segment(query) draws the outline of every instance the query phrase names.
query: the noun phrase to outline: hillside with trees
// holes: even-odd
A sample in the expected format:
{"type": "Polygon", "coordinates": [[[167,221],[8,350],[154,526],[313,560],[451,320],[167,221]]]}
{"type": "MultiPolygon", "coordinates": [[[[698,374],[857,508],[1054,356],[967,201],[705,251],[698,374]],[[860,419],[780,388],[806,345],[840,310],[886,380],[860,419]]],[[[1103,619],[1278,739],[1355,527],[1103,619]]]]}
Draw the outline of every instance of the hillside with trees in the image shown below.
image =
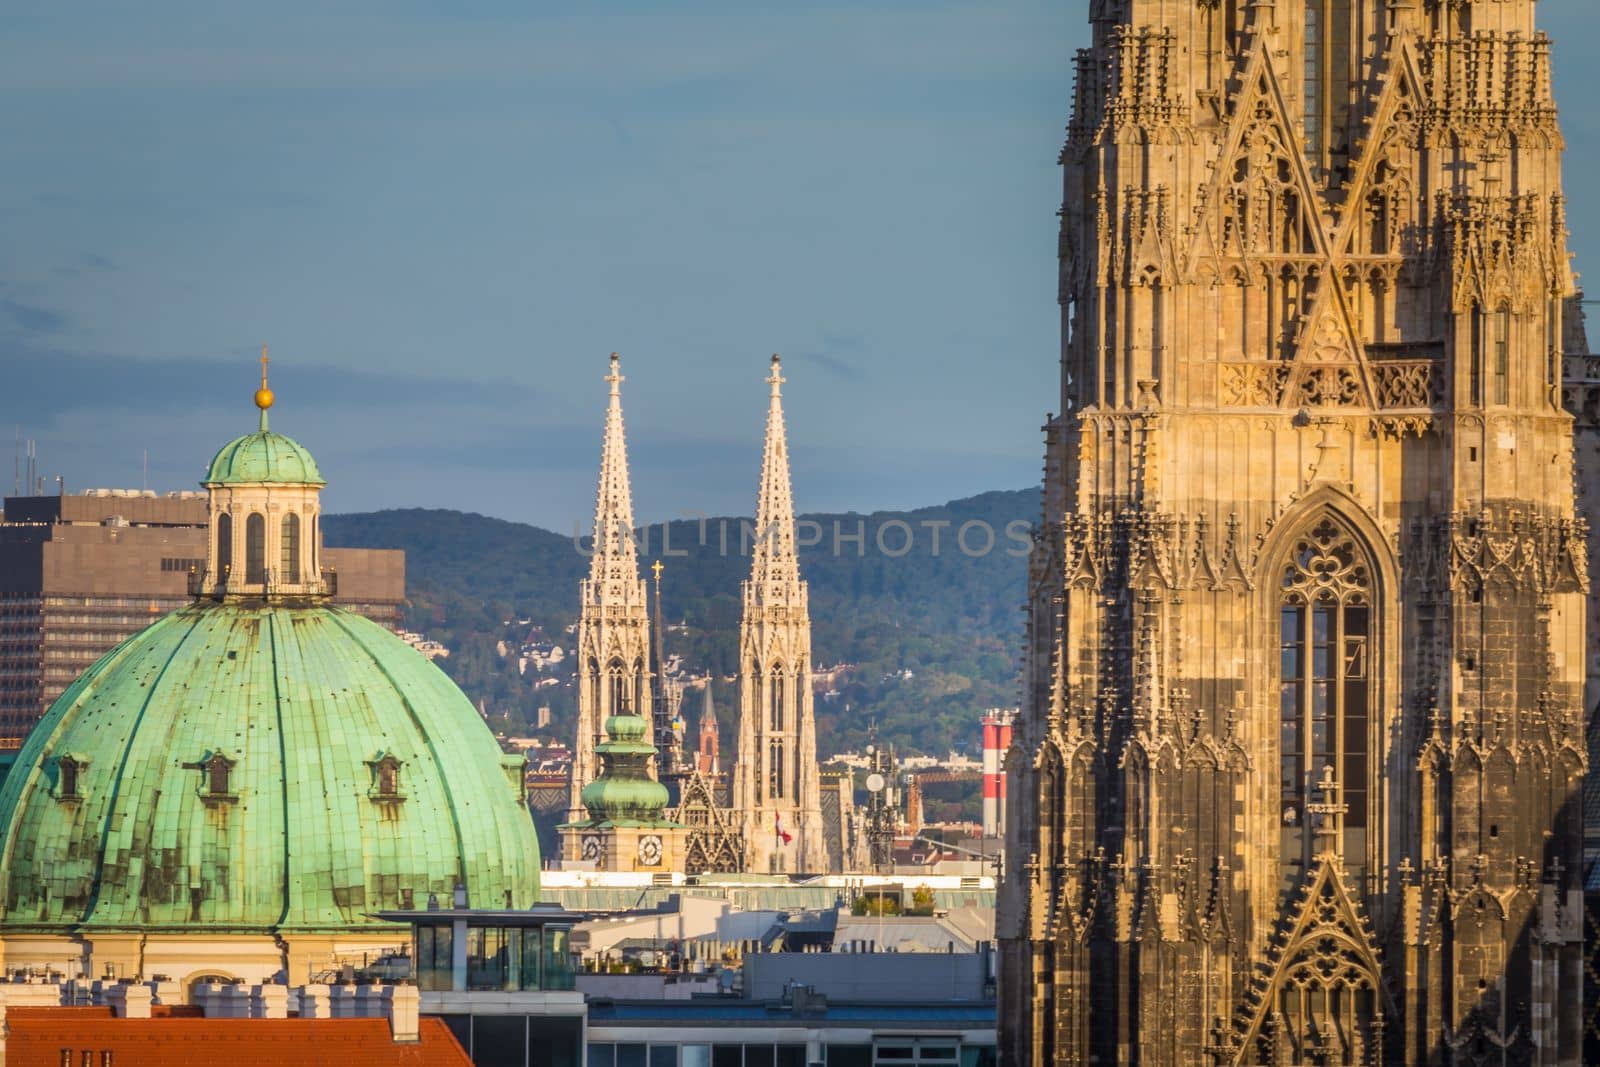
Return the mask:
{"type": "MultiPolygon", "coordinates": [[[[810,591],[814,666],[837,669],[816,696],[820,754],[861,747],[871,723],[905,751],[941,756],[953,749],[976,754],[982,709],[1016,704],[1028,533],[1038,516],[1037,490],[990,493],[915,511],[808,515],[800,518],[801,563],[810,591]]],[[[325,517],[324,532],[328,545],[398,548],[407,552],[407,626],[443,643],[452,653],[439,663],[486,712],[497,731],[568,738],[575,715],[572,654],[579,581],[588,572],[587,544],[532,526],[455,511],[408,509],[325,517]],[[551,708],[552,724],[546,731],[531,730],[540,706],[551,708]]],[[[686,677],[715,676],[714,694],[727,745],[732,739],[741,583],[748,576],[750,547],[759,535],[748,519],[714,518],[647,527],[638,533],[642,575],[657,558],[664,564],[662,591],[667,653],[686,677]]],[[[692,734],[702,698],[695,692],[686,703],[692,734]]]]}

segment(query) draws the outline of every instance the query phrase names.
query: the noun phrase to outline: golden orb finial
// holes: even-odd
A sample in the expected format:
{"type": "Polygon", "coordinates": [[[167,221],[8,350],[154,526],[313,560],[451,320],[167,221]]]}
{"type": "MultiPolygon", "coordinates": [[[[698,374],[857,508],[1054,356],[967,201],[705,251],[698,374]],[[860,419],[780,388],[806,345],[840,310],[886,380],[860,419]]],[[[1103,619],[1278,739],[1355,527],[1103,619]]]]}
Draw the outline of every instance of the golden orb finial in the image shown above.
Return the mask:
{"type": "Polygon", "coordinates": [[[268,350],[267,345],[263,343],[261,359],[262,371],[260,388],[254,394],[255,405],[264,412],[273,405],[275,397],[268,384],[268,350]]]}

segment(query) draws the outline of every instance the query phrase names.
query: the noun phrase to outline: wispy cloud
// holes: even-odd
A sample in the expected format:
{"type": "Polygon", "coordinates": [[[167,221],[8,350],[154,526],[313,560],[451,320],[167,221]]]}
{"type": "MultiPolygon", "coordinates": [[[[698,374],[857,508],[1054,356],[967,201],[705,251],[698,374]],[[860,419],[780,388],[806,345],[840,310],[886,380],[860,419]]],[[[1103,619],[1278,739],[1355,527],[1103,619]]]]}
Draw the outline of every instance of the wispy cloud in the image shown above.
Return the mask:
{"type": "Polygon", "coordinates": [[[26,335],[47,335],[59,333],[68,325],[69,320],[65,314],[57,310],[5,297],[0,297],[0,313],[9,323],[11,330],[26,335]]]}

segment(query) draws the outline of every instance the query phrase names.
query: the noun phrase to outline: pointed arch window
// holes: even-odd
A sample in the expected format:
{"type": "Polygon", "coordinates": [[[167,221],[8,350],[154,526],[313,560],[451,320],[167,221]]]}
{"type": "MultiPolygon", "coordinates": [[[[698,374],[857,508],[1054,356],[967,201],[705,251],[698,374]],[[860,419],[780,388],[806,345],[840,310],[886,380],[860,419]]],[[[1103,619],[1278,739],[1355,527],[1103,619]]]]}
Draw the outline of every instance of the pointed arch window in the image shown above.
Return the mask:
{"type": "Polygon", "coordinates": [[[785,728],[785,713],[786,695],[785,678],[782,666],[778,665],[774,667],[771,677],[770,690],[771,697],[770,720],[770,729],[775,732],[782,732],[785,728]]]}
{"type": "Polygon", "coordinates": [[[609,694],[608,717],[626,714],[627,700],[624,665],[620,659],[613,659],[608,668],[608,688],[609,694]]]}
{"type": "Polygon", "coordinates": [[[230,512],[224,511],[218,514],[216,525],[216,543],[217,579],[225,581],[232,565],[233,557],[233,541],[232,518],[230,512]]]}
{"type": "Polygon", "coordinates": [[[265,518],[260,512],[251,512],[246,521],[246,542],[245,546],[246,566],[246,582],[252,584],[264,584],[266,580],[265,527],[265,518]]]}
{"type": "Polygon", "coordinates": [[[782,799],[785,795],[784,768],[784,747],[781,741],[773,741],[769,746],[769,799],[782,799]]]}
{"type": "Polygon", "coordinates": [[[1336,790],[1334,841],[1355,886],[1361,886],[1367,853],[1370,723],[1372,701],[1374,635],[1372,565],[1354,538],[1330,518],[1323,518],[1296,542],[1282,575],[1280,609],[1280,746],[1281,874],[1291,884],[1309,864],[1314,844],[1313,806],[1322,799],[1318,784],[1330,767],[1336,790]]]}
{"type": "Polygon", "coordinates": [[[280,576],[283,581],[291,583],[300,582],[300,517],[297,513],[289,512],[283,516],[280,534],[280,576]]]}

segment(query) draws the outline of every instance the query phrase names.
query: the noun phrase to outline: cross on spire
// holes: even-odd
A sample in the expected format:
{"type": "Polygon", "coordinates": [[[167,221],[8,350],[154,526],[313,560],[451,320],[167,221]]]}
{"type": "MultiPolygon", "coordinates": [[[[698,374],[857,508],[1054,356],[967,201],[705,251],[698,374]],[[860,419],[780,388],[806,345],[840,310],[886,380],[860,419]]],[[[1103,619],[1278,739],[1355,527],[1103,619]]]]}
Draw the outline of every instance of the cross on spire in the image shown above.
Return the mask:
{"type": "Polygon", "coordinates": [[[626,379],[620,372],[620,357],[616,351],[610,354],[610,372],[604,379],[610,386],[610,395],[614,397],[620,397],[620,384],[626,379]]]}
{"type": "Polygon", "coordinates": [[[259,431],[265,433],[268,429],[268,409],[273,405],[274,395],[268,384],[268,366],[269,362],[267,345],[263,343],[261,347],[261,383],[254,396],[254,401],[260,412],[259,431]]]}

